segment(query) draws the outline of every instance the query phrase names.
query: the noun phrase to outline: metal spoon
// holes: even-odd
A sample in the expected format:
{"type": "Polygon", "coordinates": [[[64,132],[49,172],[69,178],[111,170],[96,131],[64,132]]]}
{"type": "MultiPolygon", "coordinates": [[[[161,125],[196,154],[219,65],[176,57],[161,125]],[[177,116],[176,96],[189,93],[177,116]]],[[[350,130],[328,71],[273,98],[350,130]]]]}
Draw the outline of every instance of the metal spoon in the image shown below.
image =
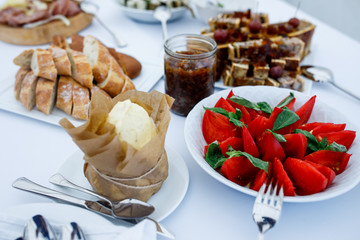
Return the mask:
{"type": "Polygon", "coordinates": [[[305,66],[301,66],[301,71],[304,76],[316,82],[327,83],[329,83],[346,93],[360,101],[360,97],[352,92],[346,89],[339,85],[334,81],[333,74],[329,69],[323,67],[317,66],[307,65],[303,65],[305,66]]]}
{"type": "Polygon", "coordinates": [[[62,229],[62,236],[61,240],[85,240],[85,236],[79,225],[75,222],[71,222],[71,223],[65,225],[62,229]]]}
{"type": "Polygon", "coordinates": [[[100,195],[95,192],[75,184],[64,178],[60,173],[57,173],[52,176],[49,179],[50,182],[56,185],[71,188],[88,194],[97,197],[103,201],[97,201],[106,206],[111,208],[113,212],[116,216],[120,216],[124,217],[128,216],[130,218],[138,218],[145,217],[151,214],[155,209],[151,204],[135,199],[126,199],[119,201],[112,201],[100,195]]]}
{"type": "Polygon", "coordinates": [[[29,220],[24,229],[23,238],[23,240],[55,240],[57,239],[55,235],[55,233],[51,226],[45,218],[41,215],[35,215],[29,220]]]}
{"type": "Polygon", "coordinates": [[[167,22],[170,18],[171,16],[171,12],[169,8],[165,6],[159,6],[155,9],[154,13],[154,17],[161,22],[162,26],[163,35],[164,41],[168,38],[167,27],[167,22]]]}
{"type": "Polygon", "coordinates": [[[114,39],[118,47],[123,47],[127,46],[127,43],[118,38],[118,36],[101,20],[96,13],[98,12],[99,6],[96,4],[92,2],[88,1],[82,1],[80,4],[80,8],[85,12],[94,16],[97,21],[109,32],[114,39]]]}

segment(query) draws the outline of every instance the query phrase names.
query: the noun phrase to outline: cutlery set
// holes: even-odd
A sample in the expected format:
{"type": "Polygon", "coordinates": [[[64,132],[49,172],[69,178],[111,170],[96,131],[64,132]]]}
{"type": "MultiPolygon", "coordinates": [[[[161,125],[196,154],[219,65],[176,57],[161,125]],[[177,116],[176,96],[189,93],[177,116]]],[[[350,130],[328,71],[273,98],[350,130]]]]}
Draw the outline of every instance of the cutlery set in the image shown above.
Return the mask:
{"type": "MultiPolygon", "coordinates": [[[[21,177],[15,180],[12,185],[15,188],[48,197],[56,201],[63,202],[87,209],[109,218],[127,222],[132,224],[136,224],[144,219],[152,220],[155,224],[157,229],[157,233],[162,236],[166,237],[170,239],[175,239],[174,235],[171,233],[163,226],[155,220],[149,217],[149,216],[155,209],[151,204],[134,199],[126,199],[118,202],[114,202],[88,189],[79,186],[67,180],[60,174],[55,174],[48,180],[53,184],[64,187],[74,189],[81,192],[98,198],[99,200],[95,201],[91,200],[86,200],[73,196],[64,193],[56,190],[45,187],[31,181],[25,177],[21,177]]],[[[80,240],[84,238],[76,238],[80,240]]]]}

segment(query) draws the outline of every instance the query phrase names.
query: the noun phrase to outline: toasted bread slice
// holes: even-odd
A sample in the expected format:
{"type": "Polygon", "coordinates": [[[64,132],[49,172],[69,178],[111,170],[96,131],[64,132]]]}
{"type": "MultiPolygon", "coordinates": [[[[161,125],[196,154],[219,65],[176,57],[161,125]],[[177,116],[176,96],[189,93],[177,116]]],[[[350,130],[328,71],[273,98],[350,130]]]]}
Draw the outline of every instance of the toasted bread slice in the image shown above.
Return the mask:
{"type": "Polygon", "coordinates": [[[73,104],[72,117],[77,118],[75,119],[86,120],[88,117],[88,113],[90,102],[90,96],[89,89],[85,87],[82,86],[76,82],[74,82],[73,89],[73,104]]]}
{"type": "Polygon", "coordinates": [[[108,74],[110,66],[111,56],[108,50],[102,43],[92,36],[86,36],[83,41],[83,52],[89,61],[90,65],[91,65],[95,81],[99,83],[103,82],[106,78],[108,74]]]}
{"type": "Polygon", "coordinates": [[[57,94],[56,107],[62,110],[66,113],[70,115],[72,114],[73,100],[73,86],[75,81],[70,77],[64,76],[60,76],[58,83],[57,92],[57,94]]]}
{"type": "Polygon", "coordinates": [[[35,104],[35,93],[37,81],[38,78],[37,77],[32,71],[29,71],[25,76],[21,84],[20,94],[19,99],[20,97],[20,102],[24,105],[27,110],[30,111],[34,108],[35,104]]]}
{"type": "Polygon", "coordinates": [[[48,80],[40,77],[38,80],[36,87],[36,108],[47,115],[49,115],[52,111],[55,104],[56,97],[57,81],[48,80]]]}
{"type": "Polygon", "coordinates": [[[30,70],[25,68],[21,68],[17,71],[16,76],[16,78],[14,88],[15,98],[18,100],[20,100],[20,95],[21,85],[23,80],[25,76],[30,70]]]}
{"type": "Polygon", "coordinates": [[[59,75],[71,76],[72,75],[71,68],[71,64],[69,58],[68,58],[66,50],[50,44],[49,49],[52,55],[55,66],[59,75]]]}
{"type": "Polygon", "coordinates": [[[91,67],[89,62],[85,55],[81,52],[75,51],[71,49],[68,49],[67,52],[69,59],[71,63],[72,75],[73,79],[80,83],[82,85],[89,88],[90,90],[93,85],[93,76],[91,67]]]}
{"type": "Polygon", "coordinates": [[[34,50],[32,49],[28,49],[19,54],[13,61],[14,64],[26,69],[30,69],[31,68],[31,64],[32,56],[34,52],[34,50]]]}
{"type": "Polygon", "coordinates": [[[50,51],[42,49],[35,49],[33,55],[32,54],[31,65],[31,69],[36,76],[51,80],[56,81],[57,77],[57,71],[50,51]]]}

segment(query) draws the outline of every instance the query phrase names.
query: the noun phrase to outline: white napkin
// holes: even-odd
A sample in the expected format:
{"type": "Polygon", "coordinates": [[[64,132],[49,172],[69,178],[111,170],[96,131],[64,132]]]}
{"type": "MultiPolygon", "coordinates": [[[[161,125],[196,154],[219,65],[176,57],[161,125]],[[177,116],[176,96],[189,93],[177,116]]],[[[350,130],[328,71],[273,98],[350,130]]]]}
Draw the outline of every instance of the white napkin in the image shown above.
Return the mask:
{"type": "MultiPolygon", "coordinates": [[[[112,225],[110,226],[88,225],[84,226],[78,222],[78,224],[81,228],[85,236],[86,240],[156,240],[156,228],[155,223],[146,219],[131,227],[119,226],[112,225]]],[[[11,216],[4,214],[0,213],[0,240],[13,240],[19,237],[23,234],[24,227],[29,220],[28,218],[22,218],[11,216]]],[[[53,228],[57,236],[60,236],[61,230],[63,226],[68,223],[59,224],[56,220],[47,218],[46,215],[43,215],[53,228]]]]}

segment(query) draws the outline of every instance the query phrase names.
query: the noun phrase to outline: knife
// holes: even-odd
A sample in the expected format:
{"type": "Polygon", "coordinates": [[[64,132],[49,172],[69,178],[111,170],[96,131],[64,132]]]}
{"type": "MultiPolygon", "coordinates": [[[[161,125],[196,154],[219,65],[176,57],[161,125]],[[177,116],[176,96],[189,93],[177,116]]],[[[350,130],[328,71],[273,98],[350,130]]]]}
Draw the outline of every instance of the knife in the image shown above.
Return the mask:
{"type": "MultiPolygon", "coordinates": [[[[15,188],[37,194],[50,198],[56,201],[64,202],[69,203],[75,206],[81,207],[110,218],[124,221],[133,224],[135,224],[143,220],[143,219],[124,219],[113,216],[111,210],[108,208],[95,201],[81,199],[49,188],[45,187],[33,182],[25,177],[20,177],[13,182],[12,186],[15,188]]],[[[151,218],[147,217],[145,219],[148,219],[154,222],[157,228],[157,234],[166,237],[170,239],[175,239],[175,236],[171,233],[163,226],[155,220],[151,218]]]]}

